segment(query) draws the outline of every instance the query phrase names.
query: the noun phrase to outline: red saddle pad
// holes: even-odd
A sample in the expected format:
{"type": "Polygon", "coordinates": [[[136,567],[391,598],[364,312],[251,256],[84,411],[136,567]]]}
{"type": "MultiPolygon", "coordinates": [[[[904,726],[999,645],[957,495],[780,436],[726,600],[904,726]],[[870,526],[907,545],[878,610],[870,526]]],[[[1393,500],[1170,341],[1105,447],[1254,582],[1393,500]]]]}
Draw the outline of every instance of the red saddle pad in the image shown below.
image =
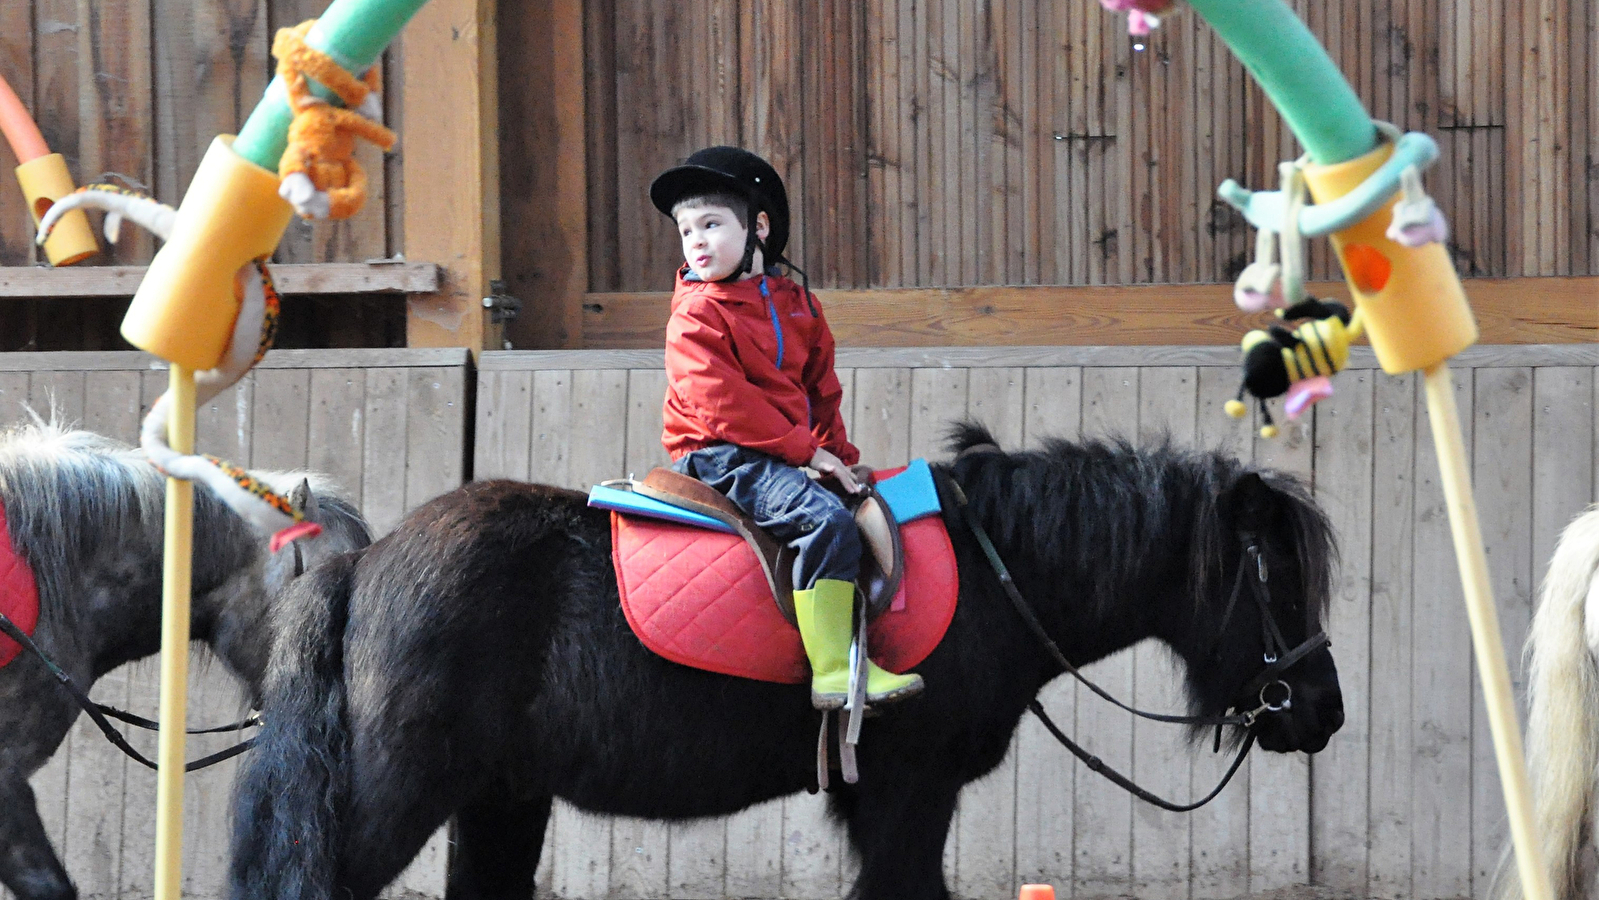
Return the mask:
{"type": "MultiPolygon", "coordinates": [[[[31,636],[37,624],[39,605],[37,586],[31,569],[23,558],[14,551],[3,510],[0,506],[0,611],[23,632],[31,636]]],[[[22,646],[0,633],[0,666],[8,665],[22,650],[22,646]]]]}
{"type": "MultiPolygon", "coordinates": [[[[754,552],[741,537],[700,528],[612,512],[613,557],[623,609],[631,628],[645,645],[660,656],[685,665],[730,675],[781,683],[804,683],[809,671],[800,635],[780,614],[754,552]]],[[[892,608],[875,619],[868,630],[869,655],[883,668],[898,673],[914,668],[939,644],[953,616],[959,583],[952,547],[942,519],[935,515],[900,526],[905,556],[905,574],[892,608]]]]}

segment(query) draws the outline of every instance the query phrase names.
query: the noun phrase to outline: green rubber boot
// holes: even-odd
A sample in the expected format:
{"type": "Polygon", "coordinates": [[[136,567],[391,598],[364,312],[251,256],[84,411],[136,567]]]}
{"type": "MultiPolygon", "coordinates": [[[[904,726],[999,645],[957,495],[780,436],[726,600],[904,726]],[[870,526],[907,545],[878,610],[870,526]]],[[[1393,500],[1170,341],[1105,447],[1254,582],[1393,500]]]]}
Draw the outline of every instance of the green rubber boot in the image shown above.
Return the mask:
{"type": "MultiPolygon", "coordinates": [[[[825,710],[842,708],[846,704],[849,679],[849,649],[853,628],[855,585],[841,580],[819,579],[812,590],[797,590],[793,592],[796,617],[804,646],[812,669],[812,703],[815,708],[825,710]]],[[[913,696],[923,690],[923,679],[916,674],[895,675],[868,661],[867,670],[867,704],[887,704],[913,696]]]]}

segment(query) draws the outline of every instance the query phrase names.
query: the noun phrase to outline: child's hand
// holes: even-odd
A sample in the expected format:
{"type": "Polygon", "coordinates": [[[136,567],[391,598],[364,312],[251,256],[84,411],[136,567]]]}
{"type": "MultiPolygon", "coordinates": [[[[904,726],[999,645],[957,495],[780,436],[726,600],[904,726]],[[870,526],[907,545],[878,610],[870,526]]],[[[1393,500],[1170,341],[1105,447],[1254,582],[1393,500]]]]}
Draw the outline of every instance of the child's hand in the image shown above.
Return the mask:
{"type": "Polygon", "coordinates": [[[849,468],[836,456],[824,448],[818,447],[809,463],[809,467],[824,475],[835,477],[849,494],[859,493],[864,489],[849,468]]]}

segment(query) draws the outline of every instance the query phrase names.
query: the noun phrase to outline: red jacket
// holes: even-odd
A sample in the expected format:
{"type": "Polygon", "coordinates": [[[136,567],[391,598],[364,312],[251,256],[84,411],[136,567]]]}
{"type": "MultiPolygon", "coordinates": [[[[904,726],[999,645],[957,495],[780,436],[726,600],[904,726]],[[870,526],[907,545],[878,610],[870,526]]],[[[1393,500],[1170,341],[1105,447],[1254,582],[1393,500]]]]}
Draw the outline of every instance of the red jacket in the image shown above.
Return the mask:
{"type": "Polygon", "coordinates": [[[714,444],[728,443],[769,454],[797,467],[807,465],[818,447],[825,447],[847,465],[858,463],[859,451],[848,441],[840,410],[842,388],[833,369],[835,344],[819,306],[790,279],[772,275],[727,283],[684,281],[685,267],[678,274],[666,336],[665,360],[668,384],[663,410],[663,444],[673,459],[714,444]],[[763,281],[770,296],[763,296],[763,281]]]}

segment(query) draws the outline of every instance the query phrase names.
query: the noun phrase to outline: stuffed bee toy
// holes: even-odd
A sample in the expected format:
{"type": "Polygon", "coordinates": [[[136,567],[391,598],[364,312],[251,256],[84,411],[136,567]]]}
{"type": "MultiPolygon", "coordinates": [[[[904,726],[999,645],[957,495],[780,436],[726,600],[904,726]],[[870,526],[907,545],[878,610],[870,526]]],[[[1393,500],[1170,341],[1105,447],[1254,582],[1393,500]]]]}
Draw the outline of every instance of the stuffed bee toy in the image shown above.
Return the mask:
{"type": "Polygon", "coordinates": [[[1292,330],[1280,325],[1249,331],[1241,341],[1243,378],[1237,396],[1225,405],[1227,414],[1240,419],[1249,411],[1244,401],[1245,394],[1255,397],[1262,417],[1261,437],[1271,439],[1279,433],[1264,400],[1285,395],[1285,414],[1294,420],[1315,402],[1332,394],[1330,378],[1347,364],[1350,343],[1363,331],[1358,315],[1339,302],[1309,298],[1278,312],[1284,320],[1309,319],[1292,330]]]}

